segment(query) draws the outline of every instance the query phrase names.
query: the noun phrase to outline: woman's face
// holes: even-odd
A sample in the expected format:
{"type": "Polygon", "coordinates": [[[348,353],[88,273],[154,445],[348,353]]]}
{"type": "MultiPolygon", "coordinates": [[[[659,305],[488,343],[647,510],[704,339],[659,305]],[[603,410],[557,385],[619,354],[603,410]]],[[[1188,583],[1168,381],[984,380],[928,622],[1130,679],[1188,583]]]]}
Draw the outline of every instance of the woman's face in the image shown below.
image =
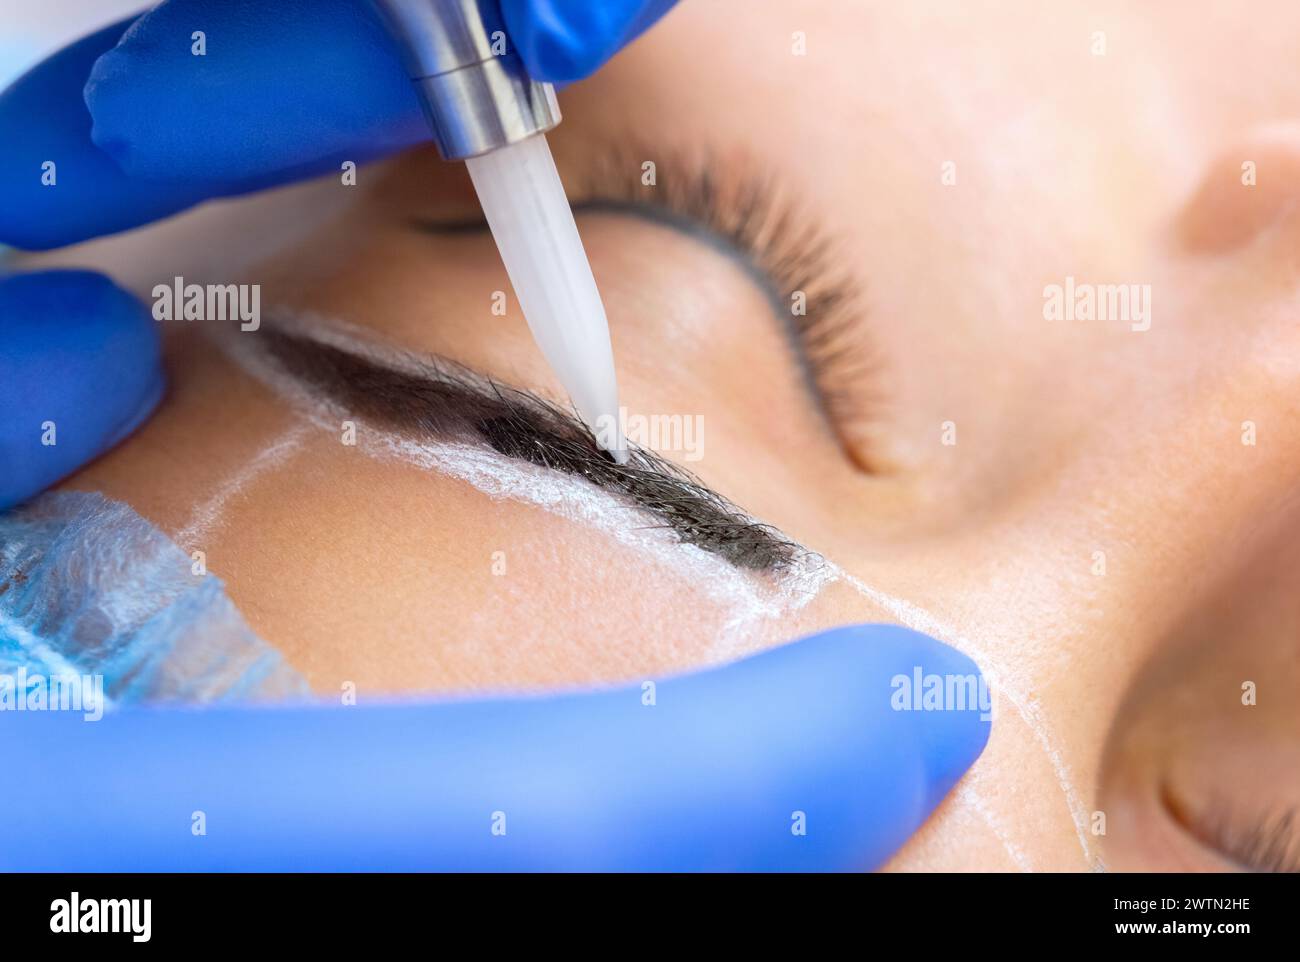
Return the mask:
{"type": "MultiPolygon", "coordinates": [[[[1295,321],[1300,85],[1290,81],[1300,9],[1281,3],[1245,17],[1234,3],[1050,4],[688,2],[591,80],[561,93],[565,122],[550,136],[608,312],[623,406],[668,429],[647,442],[750,514],[827,559],[778,574],[679,543],[652,518],[557,474],[428,442],[339,390],[328,404],[296,379],[264,374],[272,321],[216,352],[195,325],[173,324],[170,400],[147,429],[68,483],[127,501],[190,550],[201,550],[250,624],[324,693],[458,690],[635,678],[728,658],[836,623],[901,620],[973,654],[995,689],[996,719],[985,755],[893,865],[898,868],[1019,869],[1262,867],[1286,841],[1277,825],[1300,799],[1300,571],[1295,564],[1300,520],[1300,328],[1295,321]]],[[[529,335],[488,233],[456,225],[477,213],[465,171],[418,152],[359,173],[346,213],[246,279],[262,285],[263,309],[301,313],[334,343],[448,358],[513,386],[563,399],[529,335]]]]}

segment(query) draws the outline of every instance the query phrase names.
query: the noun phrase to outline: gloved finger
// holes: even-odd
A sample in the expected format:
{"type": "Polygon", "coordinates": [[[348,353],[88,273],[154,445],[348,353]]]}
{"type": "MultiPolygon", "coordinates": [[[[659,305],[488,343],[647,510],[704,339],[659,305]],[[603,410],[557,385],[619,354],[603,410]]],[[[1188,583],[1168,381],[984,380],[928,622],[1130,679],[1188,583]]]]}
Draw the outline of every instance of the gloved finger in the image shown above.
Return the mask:
{"type": "Polygon", "coordinates": [[[502,13],[511,39],[534,78],[554,83],[568,83],[588,76],[657,21],[675,4],[673,0],[501,0],[502,13]]]}
{"type": "Polygon", "coordinates": [[[48,58],[0,94],[0,142],[12,147],[0,154],[0,241],[27,249],[44,249],[138,226],[214,197],[238,195],[333,170],[347,160],[360,163],[429,138],[416,96],[386,36],[365,5],[347,0],[286,0],[278,3],[171,0],[138,19],[110,26],[48,58]],[[195,54],[196,32],[204,34],[204,54],[195,54]]]}
{"type": "Polygon", "coordinates": [[[61,270],[0,278],[0,433],[0,511],[39,492],[124,439],[148,417],[162,396],[164,385],[158,329],[143,304],[107,278],[94,272],[61,270]]]}
{"type": "Polygon", "coordinates": [[[718,669],[606,691],[531,698],[357,707],[118,711],[86,724],[80,714],[4,712],[0,719],[0,744],[10,769],[24,773],[23,790],[0,794],[0,822],[7,826],[0,866],[10,869],[261,870],[572,869],[576,870],[845,869],[876,867],[912,834],[981,751],[989,730],[977,706],[926,711],[894,710],[895,677],[922,673],[978,679],[978,669],[967,657],[927,636],[895,626],[861,626],[834,630],[718,669]]]}
{"type": "MultiPolygon", "coordinates": [[[[256,0],[168,0],[140,18],[118,45],[95,64],[84,94],[95,121],[93,139],[131,175],[142,178],[214,180],[249,190],[333,169],[346,159],[360,162],[430,139],[422,111],[396,47],[369,4],[348,0],[281,0],[274,5],[256,0]],[[205,54],[194,56],[192,38],[202,31],[205,54]]],[[[503,11],[515,45],[529,70],[544,79],[571,80],[590,72],[662,15],[672,0],[642,0],[593,3],[574,0],[507,0],[503,11]]]]}
{"type": "Polygon", "coordinates": [[[46,249],[137,226],[190,206],[218,190],[216,184],[137,182],[128,178],[116,164],[90,141],[91,119],[83,98],[84,82],[95,60],[116,43],[126,25],[125,21],[92,34],[43,61],[0,94],[0,216],[0,242],[27,249],[46,249]]]}
{"type": "Polygon", "coordinates": [[[419,103],[396,48],[369,5],[355,0],[222,0],[167,0],[139,18],[118,44],[95,63],[84,92],[94,121],[93,140],[134,177],[217,181],[246,191],[334,169],[347,159],[359,163],[430,138],[419,103]]]}
{"type": "MultiPolygon", "coordinates": [[[[239,195],[340,169],[344,160],[360,164],[429,139],[419,102],[392,42],[367,4],[348,0],[282,0],[274,5],[250,0],[168,0],[139,18],[107,27],[45,60],[0,95],[0,142],[14,146],[0,157],[0,242],[27,249],[47,249],[138,226],[212,198],[239,195]]],[[[585,19],[576,4],[529,0],[510,4],[510,23],[526,63],[542,75],[571,79],[593,69],[665,11],[668,0],[591,6],[585,19]]]]}

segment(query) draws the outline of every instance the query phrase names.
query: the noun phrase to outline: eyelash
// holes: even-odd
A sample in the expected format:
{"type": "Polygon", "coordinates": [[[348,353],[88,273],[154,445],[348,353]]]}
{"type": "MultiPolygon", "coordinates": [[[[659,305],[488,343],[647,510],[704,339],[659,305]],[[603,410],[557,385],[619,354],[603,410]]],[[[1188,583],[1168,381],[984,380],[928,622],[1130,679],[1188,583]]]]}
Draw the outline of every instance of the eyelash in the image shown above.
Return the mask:
{"type": "Polygon", "coordinates": [[[1283,809],[1280,813],[1247,820],[1243,819],[1230,801],[1222,797],[1210,799],[1203,812],[1194,815],[1165,786],[1161,791],[1162,803],[1173,819],[1201,843],[1222,853],[1246,869],[1257,872],[1284,873],[1300,873],[1300,808],[1283,809]]]}
{"type": "Polygon", "coordinates": [[[776,181],[754,165],[731,158],[724,164],[702,155],[689,157],[671,155],[657,163],[655,187],[641,185],[642,157],[665,157],[662,149],[623,148],[595,163],[571,195],[576,210],[596,211],[636,208],[687,232],[727,245],[768,293],[777,317],[783,322],[795,356],[829,427],[852,460],[870,474],[873,469],[868,456],[854,440],[857,429],[877,412],[883,400],[879,393],[867,393],[880,382],[876,353],[864,341],[859,322],[863,298],[852,278],[833,269],[834,242],[777,189],[776,181]],[[794,313],[795,294],[803,293],[805,314],[794,313]]]}
{"type": "Polygon", "coordinates": [[[1297,810],[1293,808],[1247,823],[1238,820],[1227,804],[1221,802],[1215,806],[1209,819],[1210,837],[1216,841],[1219,848],[1241,864],[1257,872],[1300,873],[1300,828],[1297,824],[1297,810]]]}

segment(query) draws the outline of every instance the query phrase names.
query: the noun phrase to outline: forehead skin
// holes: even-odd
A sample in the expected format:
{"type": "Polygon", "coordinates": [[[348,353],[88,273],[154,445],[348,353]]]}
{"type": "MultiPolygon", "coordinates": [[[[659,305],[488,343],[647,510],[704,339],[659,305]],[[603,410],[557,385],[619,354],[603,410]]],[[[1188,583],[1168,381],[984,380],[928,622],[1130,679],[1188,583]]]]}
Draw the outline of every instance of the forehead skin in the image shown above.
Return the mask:
{"type": "MultiPolygon", "coordinates": [[[[757,156],[837,244],[841,261],[860,278],[882,404],[857,429],[881,471],[865,477],[827,439],[801,394],[761,295],[727,260],[665,230],[601,216],[580,224],[609,311],[624,403],[634,410],[703,414],[707,430],[702,479],[842,566],[865,590],[837,587],[787,624],[764,626],[755,646],[842,621],[904,620],[973,653],[994,682],[998,714],[990,746],[967,779],[895,861],[895,868],[1083,869],[1104,854],[1092,832],[1101,749],[1125,692],[1147,659],[1195,614],[1199,589],[1231,580],[1246,554],[1241,532],[1269,523],[1300,469],[1300,346],[1292,308],[1295,229],[1275,178],[1297,155],[1285,124],[1300,107],[1288,49],[1298,14],[1278,3],[1264,16],[1233,16],[1232,4],[1069,4],[686,3],[595,78],[563,92],[566,121],[550,139],[563,170],[581,166],[584,151],[613,137],[757,156]],[[1067,279],[1152,286],[1150,331],[1113,321],[1045,321],[1042,289],[1067,279]],[[1241,161],[1259,158],[1259,201],[1239,201],[1241,161]],[[1258,425],[1259,444],[1242,446],[1242,422],[1258,425]]],[[[714,612],[666,573],[650,578],[587,533],[532,508],[494,503],[456,481],[353,458],[331,438],[312,437],[240,491],[205,538],[210,560],[251,622],[328,692],[357,677],[372,687],[446,688],[623,676],[714,659],[714,612]],[[491,552],[503,548],[520,563],[504,582],[487,573],[491,552]],[[574,558],[597,577],[568,577],[574,558]]],[[[491,319],[491,292],[507,288],[489,239],[422,237],[403,224],[410,211],[464,210],[465,180],[410,156],[336,229],[256,272],[271,296],[353,320],[413,349],[439,351],[526,386],[556,392],[517,315],[491,319]]],[[[175,534],[193,521],[193,506],[296,425],[279,401],[183,337],[170,348],[176,385],[170,407],[137,438],[72,481],[123,498],[175,534]]]]}

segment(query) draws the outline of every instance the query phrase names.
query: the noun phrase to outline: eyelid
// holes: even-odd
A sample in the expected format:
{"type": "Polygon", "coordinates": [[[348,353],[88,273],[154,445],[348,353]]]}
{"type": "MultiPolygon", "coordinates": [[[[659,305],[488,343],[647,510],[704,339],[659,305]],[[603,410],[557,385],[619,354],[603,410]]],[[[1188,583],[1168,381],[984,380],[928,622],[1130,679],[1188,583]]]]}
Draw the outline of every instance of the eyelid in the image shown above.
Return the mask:
{"type": "Polygon", "coordinates": [[[1248,870],[1258,872],[1300,873],[1300,811],[1293,807],[1247,820],[1226,797],[1212,798],[1196,813],[1166,787],[1161,793],[1162,804],[1176,823],[1201,844],[1248,870]]]}
{"type": "Polygon", "coordinates": [[[759,165],[729,154],[724,162],[704,152],[677,153],[636,145],[593,154],[585,163],[569,196],[577,210],[630,213],[677,229],[733,256],[766,294],[816,408],[853,466],[874,474],[870,454],[854,441],[862,422],[877,413],[881,396],[870,387],[880,379],[879,354],[867,339],[861,290],[853,277],[836,263],[837,245],[798,200],[759,165]],[[641,183],[643,157],[658,157],[653,187],[641,183]]]}
{"type": "MultiPolygon", "coordinates": [[[[767,297],[813,405],[852,466],[869,474],[880,473],[860,441],[863,423],[878,415],[881,404],[879,354],[866,339],[860,290],[850,274],[836,268],[833,243],[795,201],[777,189],[775,181],[755,166],[731,160],[725,166],[727,177],[720,179],[711,171],[724,168],[705,155],[666,155],[662,149],[619,148],[609,152],[585,152],[581,168],[565,179],[575,213],[630,215],[669,227],[710,246],[736,261],[767,297]],[[642,157],[660,156],[653,187],[641,184],[642,157]]],[[[415,224],[429,233],[454,234],[487,230],[483,220],[432,221],[420,218],[415,224]]]]}
{"type": "Polygon", "coordinates": [[[1277,814],[1270,814],[1251,822],[1242,821],[1237,815],[1224,811],[1222,817],[1217,819],[1212,836],[1219,843],[1214,846],[1239,863],[1259,872],[1300,873],[1300,830],[1295,809],[1289,809],[1277,814]]]}

